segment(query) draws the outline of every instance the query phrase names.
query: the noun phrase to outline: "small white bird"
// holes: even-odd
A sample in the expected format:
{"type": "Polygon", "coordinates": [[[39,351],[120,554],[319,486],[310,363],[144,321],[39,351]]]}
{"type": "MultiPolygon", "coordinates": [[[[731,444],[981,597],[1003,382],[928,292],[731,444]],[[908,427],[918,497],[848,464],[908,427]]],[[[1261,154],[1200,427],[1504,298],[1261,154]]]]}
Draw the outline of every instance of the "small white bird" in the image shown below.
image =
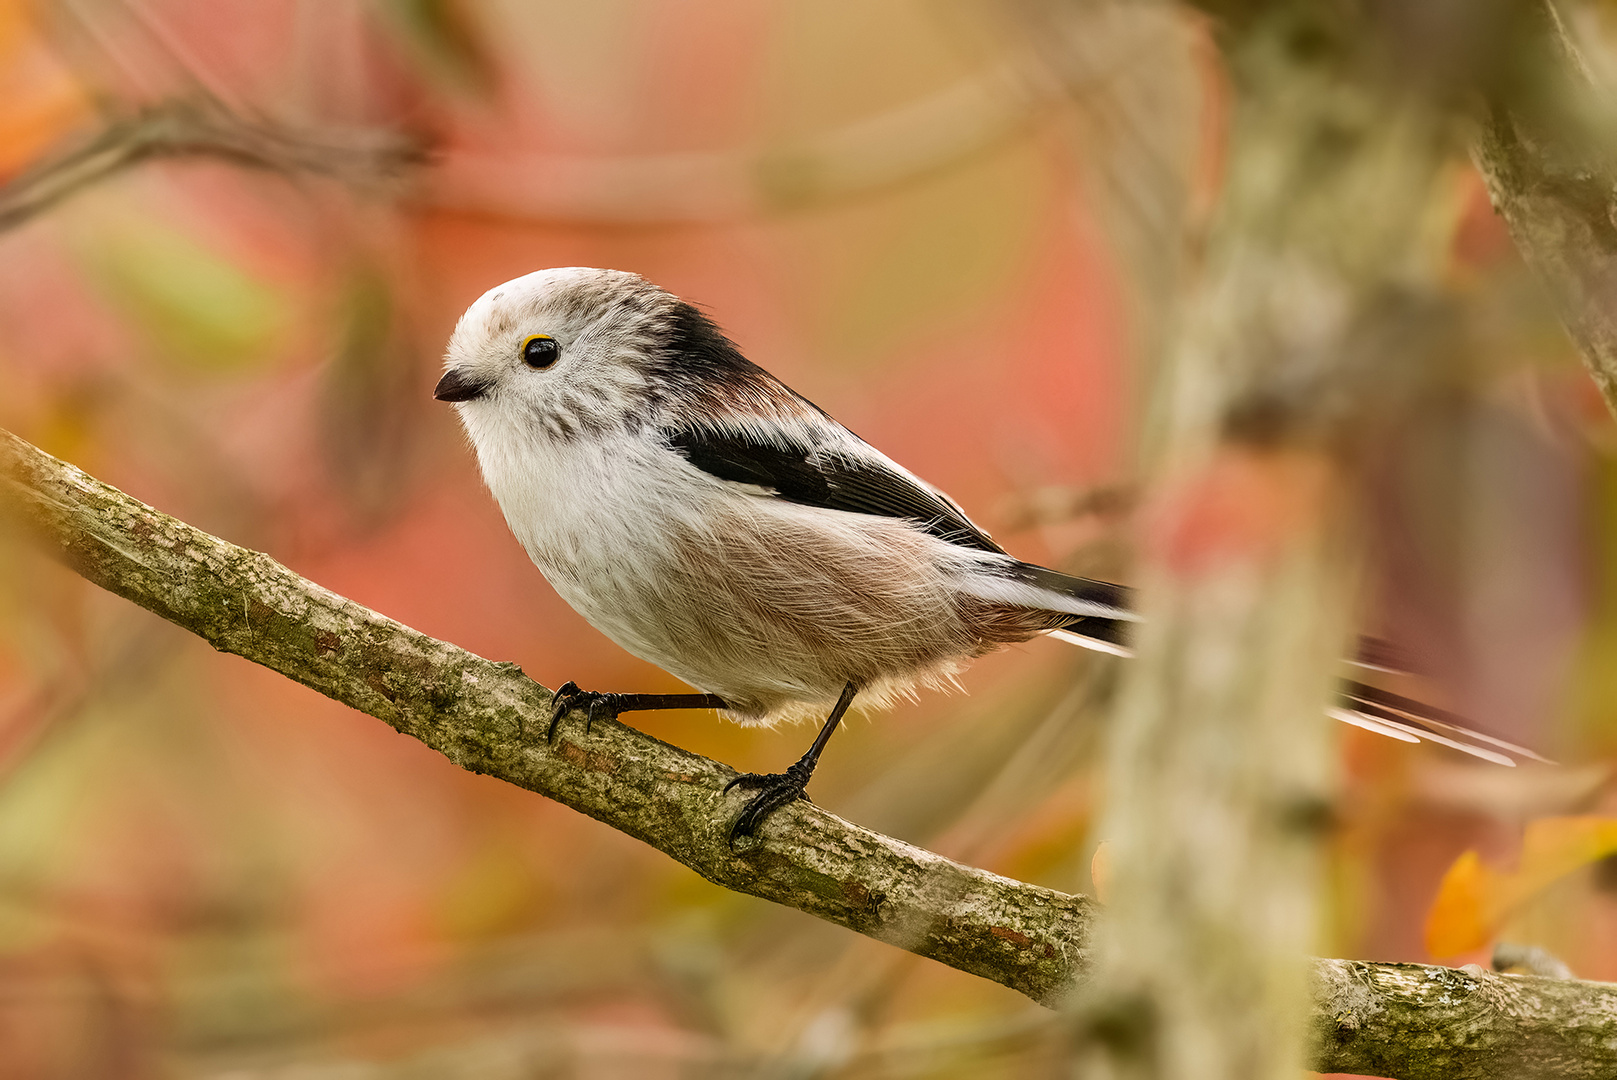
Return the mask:
{"type": "MultiPolygon", "coordinates": [[[[743,356],[703,312],[632,273],[577,267],[542,270],[495,287],[472,304],[454,330],[435,397],[455,404],[488,484],[515,535],[559,595],[610,639],[703,692],[677,695],[601,694],[566,685],[556,694],[550,734],[568,709],[582,706],[588,718],[650,708],[713,707],[742,724],[765,724],[831,710],[809,752],[782,774],[740,776],[729,785],[760,789],[732,826],[731,839],[750,834],[776,808],[803,795],[821,751],[856,694],[879,706],[922,685],[947,684],[964,660],[1040,634],[1056,634],[1092,648],[1127,655],[1128,595],[1121,586],[1057,573],[1011,557],[944,494],[914,476],[743,356]]],[[[1413,732],[1510,764],[1505,756],[1433,733],[1430,711],[1415,713],[1414,703],[1353,682],[1333,715],[1408,740],[1413,732]]]]}

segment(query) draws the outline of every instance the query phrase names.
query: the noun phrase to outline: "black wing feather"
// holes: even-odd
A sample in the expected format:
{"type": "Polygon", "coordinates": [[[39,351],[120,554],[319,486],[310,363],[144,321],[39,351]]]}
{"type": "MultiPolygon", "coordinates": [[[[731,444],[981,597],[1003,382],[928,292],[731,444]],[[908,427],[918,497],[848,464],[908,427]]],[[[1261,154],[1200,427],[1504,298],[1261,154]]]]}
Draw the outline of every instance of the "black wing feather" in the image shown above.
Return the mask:
{"type": "Polygon", "coordinates": [[[721,479],[759,486],[790,502],[829,509],[911,520],[925,531],[953,544],[1003,554],[1003,549],[946,500],[898,472],[836,452],[796,443],[775,444],[743,433],[702,428],[683,428],[668,432],[668,444],[699,469],[721,479]]]}

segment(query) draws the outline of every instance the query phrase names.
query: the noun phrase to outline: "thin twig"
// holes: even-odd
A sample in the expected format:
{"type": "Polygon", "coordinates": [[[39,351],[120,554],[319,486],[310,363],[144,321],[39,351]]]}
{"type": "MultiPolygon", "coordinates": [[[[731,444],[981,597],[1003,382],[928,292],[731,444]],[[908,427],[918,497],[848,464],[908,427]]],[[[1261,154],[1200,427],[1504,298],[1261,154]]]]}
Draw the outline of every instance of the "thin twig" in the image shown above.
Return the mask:
{"type": "Polygon", "coordinates": [[[159,159],[214,158],[245,167],[329,178],[358,188],[377,187],[396,182],[427,158],[422,146],[401,136],[371,132],[344,133],[340,145],[334,133],[302,132],[268,122],[243,119],[207,96],[194,96],[156,104],[128,118],[114,122],[89,139],[34,166],[0,188],[0,230],[15,227],[84,189],[136,164],[159,159]]]}

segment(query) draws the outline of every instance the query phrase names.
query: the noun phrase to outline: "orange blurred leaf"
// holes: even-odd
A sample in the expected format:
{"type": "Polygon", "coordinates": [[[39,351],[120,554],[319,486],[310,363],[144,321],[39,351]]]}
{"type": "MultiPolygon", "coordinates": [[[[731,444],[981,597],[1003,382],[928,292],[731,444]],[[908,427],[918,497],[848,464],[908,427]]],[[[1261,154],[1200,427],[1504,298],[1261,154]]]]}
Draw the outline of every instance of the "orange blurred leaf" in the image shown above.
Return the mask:
{"type": "Polygon", "coordinates": [[[1617,819],[1591,816],[1545,818],[1529,823],[1526,832],[1519,876],[1535,893],[1560,877],[1617,851],[1617,819]]]}
{"type": "Polygon", "coordinates": [[[1496,936],[1505,919],[1556,881],[1582,867],[1617,852],[1617,819],[1588,816],[1543,818],[1527,825],[1518,869],[1512,873],[1499,872],[1486,866],[1475,851],[1464,852],[1446,872],[1426,919],[1425,945],[1432,957],[1448,957],[1479,948],[1496,936]]]}
{"type": "Polygon", "coordinates": [[[73,73],[55,57],[33,23],[23,0],[0,0],[0,178],[18,171],[34,159],[38,153],[89,114],[89,100],[73,73]]]}
{"type": "Polygon", "coordinates": [[[1428,952],[1435,957],[1451,956],[1481,947],[1492,936],[1500,914],[1496,909],[1496,902],[1502,891],[1500,877],[1484,865],[1475,851],[1468,850],[1456,860],[1445,874],[1436,897],[1428,913],[1425,926],[1425,942],[1428,952]]]}

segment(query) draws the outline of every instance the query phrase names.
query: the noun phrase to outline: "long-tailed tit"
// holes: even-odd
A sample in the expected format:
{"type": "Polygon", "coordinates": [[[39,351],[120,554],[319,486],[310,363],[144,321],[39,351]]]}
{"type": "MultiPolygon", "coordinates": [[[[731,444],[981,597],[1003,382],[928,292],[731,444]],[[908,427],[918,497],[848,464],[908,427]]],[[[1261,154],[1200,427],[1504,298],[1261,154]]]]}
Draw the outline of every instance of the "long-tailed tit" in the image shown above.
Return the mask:
{"type": "MultiPolygon", "coordinates": [[[[781,774],[743,775],[729,785],[758,790],[732,826],[731,839],[752,833],[773,810],[802,795],[823,749],[855,695],[878,707],[919,687],[946,684],[964,661],[1044,633],[1124,656],[1132,614],[1124,587],[1038,568],[1010,556],[953,501],[888,458],[749,360],[696,308],[632,273],[562,267],[529,274],[492,289],[471,305],[454,330],[435,397],[455,404],[489,486],[518,540],[560,596],[610,639],[702,691],[693,695],[600,694],[565,685],[555,696],[550,734],[568,709],[582,707],[588,718],[650,708],[711,707],[746,725],[830,712],[808,753],[781,774]]],[[[1509,764],[1510,758],[1468,739],[1514,748],[1449,726],[1436,710],[1351,682],[1331,715],[1407,740],[1416,734],[1509,764]]]]}

